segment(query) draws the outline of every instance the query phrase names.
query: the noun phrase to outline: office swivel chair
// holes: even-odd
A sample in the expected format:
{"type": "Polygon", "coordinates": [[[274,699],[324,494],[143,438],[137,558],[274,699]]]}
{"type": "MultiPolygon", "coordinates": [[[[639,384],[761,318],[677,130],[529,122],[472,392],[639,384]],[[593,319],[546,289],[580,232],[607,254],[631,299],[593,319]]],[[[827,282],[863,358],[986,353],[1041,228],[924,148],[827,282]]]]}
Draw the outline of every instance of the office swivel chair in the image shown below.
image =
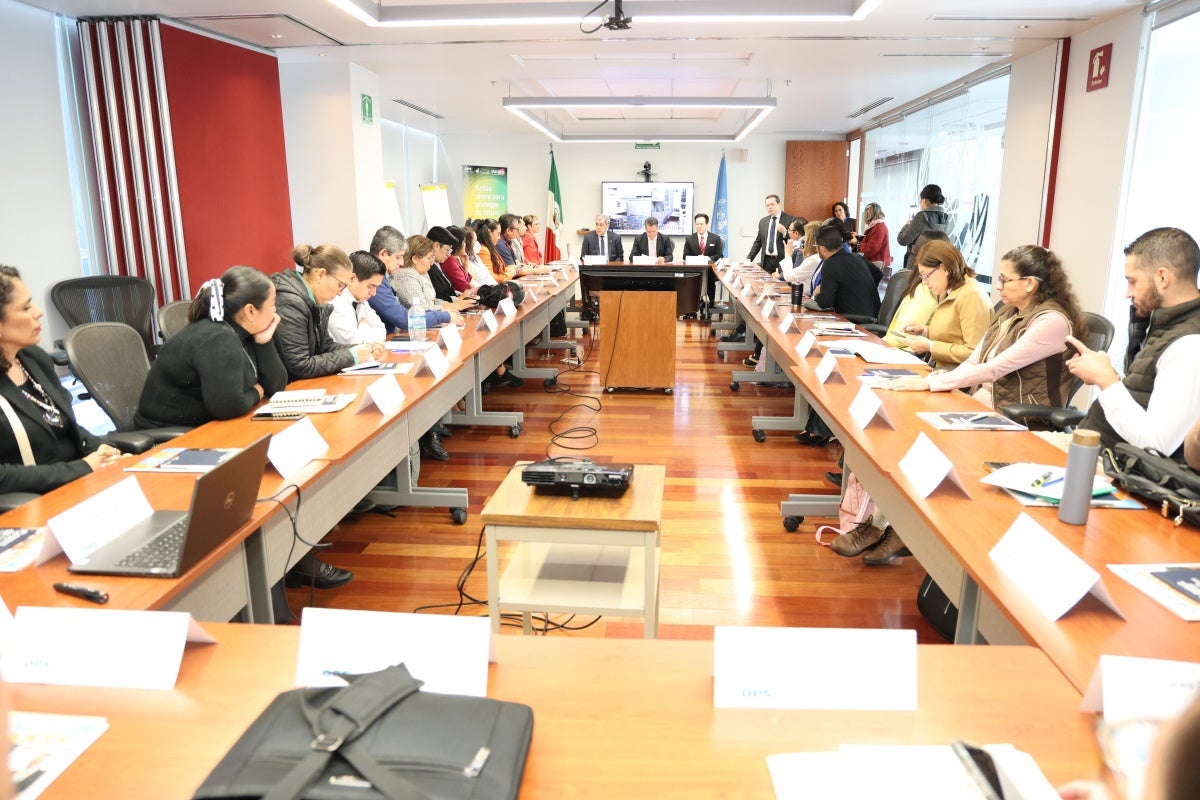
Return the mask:
{"type": "Polygon", "coordinates": [[[140,333],[124,323],[114,322],[95,322],[78,326],[70,330],[65,341],[66,351],[75,373],[112,421],[121,435],[138,434],[148,438],[149,446],[166,442],[190,429],[182,426],[139,430],[133,418],[150,368],[150,363],[140,333]]]}
{"type": "Polygon", "coordinates": [[[188,300],[180,300],[168,303],[160,308],[157,313],[159,331],[164,341],[177,333],[188,324],[187,316],[192,302],[188,300]]]}
{"type": "Polygon", "coordinates": [[[863,325],[864,329],[880,337],[886,334],[902,298],[902,293],[908,282],[910,270],[902,269],[892,273],[875,322],[863,325]]]}
{"type": "MultiPolygon", "coordinates": [[[[997,409],[1006,416],[1018,422],[1032,419],[1046,422],[1055,430],[1068,431],[1074,428],[1086,415],[1086,411],[1070,407],[1063,408],[1028,404],[1014,404],[997,409]]],[[[1088,328],[1088,334],[1085,341],[1088,348],[1098,351],[1107,351],[1114,336],[1114,325],[1103,316],[1089,312],[1084,313],[1088,328]]],[[[1067,402],[1084,386],[1082,379],[1074,377],[1068,387],[1067,402]]]]}
{"type": "MultiPolygon", "coordinates": [[[[154,286],[147,280],[133,276],[108,275],[69,279],[56,284],[50,289],[51,300],[57,310],[71,328],[87,323],[100,322],[121,322],[133,328],[138,334],[148,357],[152,357],[156,348],[153,329],[154,286]]],[[[70,364],[62,351],[62,341],[54,344],[61,351],[55,354],[55,360],[61,367],[70,364]]]]}

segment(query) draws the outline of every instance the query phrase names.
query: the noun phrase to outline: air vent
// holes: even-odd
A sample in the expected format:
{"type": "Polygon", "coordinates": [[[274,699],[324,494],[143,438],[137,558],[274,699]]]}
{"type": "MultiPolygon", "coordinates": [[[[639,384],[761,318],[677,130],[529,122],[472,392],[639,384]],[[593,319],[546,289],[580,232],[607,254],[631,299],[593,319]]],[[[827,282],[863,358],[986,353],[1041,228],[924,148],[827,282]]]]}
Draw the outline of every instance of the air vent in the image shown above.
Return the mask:
{"type": "Polygon", "coordinates": [[[1085,22],[1092,21],[1094,17],[1038,17],[1016,16],[981,16],[959,15],[938,15],[927,18],[932,21],[969,22],[1043,23],[1048,22],[1085,22]]]}
{"type": "Polygon", "coordinates": [[[857,118],[893,100],[893,97],[883,97],[867,104],[855,111],[847,115],[846,118],[851,119],[857,118]]]}
{"type": "Polygon", "coordinates": [[[426,115],[432,118],[440,120],[445,119],[444,116],[433,111],[420,106],[408,101],[394,97],[393,101],[401,105],[426,115]]]}

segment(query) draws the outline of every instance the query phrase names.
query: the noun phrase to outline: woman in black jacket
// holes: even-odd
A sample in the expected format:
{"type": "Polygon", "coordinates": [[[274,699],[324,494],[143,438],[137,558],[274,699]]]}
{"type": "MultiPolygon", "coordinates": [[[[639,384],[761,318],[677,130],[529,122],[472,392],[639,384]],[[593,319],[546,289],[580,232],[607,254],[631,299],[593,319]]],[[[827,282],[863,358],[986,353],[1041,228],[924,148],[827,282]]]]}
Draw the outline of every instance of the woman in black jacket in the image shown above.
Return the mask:
{"type": "Polygon", "coordinates": [[[250,267],[236,266],[202,285],[188,311],[189,324],[162,346],[146,380],[135,419],[139,427],[196,426],[215,419],[230,419],[246,413],[263,398],[285,388],[288,374],[271,339],[281,319],[276,312],[275,286],[267,276],[250,267]]]}
{"type": "Polygon", "coordinates": [[[272,338],[291,381],[329,375],[361,361],[381,357],[386,351],[381,343],[366,343],[350,347],[337,344],[328,333],[327,324],[333,308],[328,304],[348,285],[353,272],[348,255],[338,247],[331,245],[310,246],[301,244],[293,250],[293,259],[303,272],[289,270],[275,274],[271,277],[276,289],[276,308],[281,320],[272,338]]]}
{"type": "Polygon", "coordinates": [[[70,397],[57,378],[52,360],[38,345],[41,338],[43,310],[33,304],[31,294],[14,267],[0,265],[0,412],[0,492],[46,493],[119,459],[122,453],[109,445],[101,443],[78,426],[73,417],[70,397]]]}

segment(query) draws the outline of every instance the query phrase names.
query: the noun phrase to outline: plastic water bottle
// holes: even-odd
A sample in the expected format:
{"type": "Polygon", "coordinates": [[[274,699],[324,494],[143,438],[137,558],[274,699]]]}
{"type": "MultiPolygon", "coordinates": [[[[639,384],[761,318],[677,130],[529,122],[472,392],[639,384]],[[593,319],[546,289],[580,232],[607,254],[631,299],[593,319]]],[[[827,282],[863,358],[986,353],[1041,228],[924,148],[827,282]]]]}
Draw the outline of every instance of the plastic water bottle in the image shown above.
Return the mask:
{"type": "Polygon", "coordinates": [[[415,298],[408,310],[408,330],[410,342],[424,342],[426,339],[426,321],[425,312],[419,298],[415,298]]]}
{"type": "Polygon", "coordinates": [[[1068,450],[1067,464],[1064,478],[1062,498],[1058,508],[1058,519],[1066,524],[1083,525],[1087,522],[1091,504],[1095,473],[1099,454],[1100,437],[1098,432],[1087,430],[1076,430],[1073,434],[1068,450]]]}

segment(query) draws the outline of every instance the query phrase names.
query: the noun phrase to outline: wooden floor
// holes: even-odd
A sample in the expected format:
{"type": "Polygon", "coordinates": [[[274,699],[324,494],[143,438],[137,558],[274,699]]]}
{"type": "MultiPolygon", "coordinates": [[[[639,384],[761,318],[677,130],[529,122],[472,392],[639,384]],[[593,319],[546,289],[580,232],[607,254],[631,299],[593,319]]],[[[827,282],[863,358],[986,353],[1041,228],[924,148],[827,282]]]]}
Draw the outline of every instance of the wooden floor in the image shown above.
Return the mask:
{"type": "MultiPolygon", "coordinates": [[[[581,370],[563,373],[555,390],[545,390],[541,381],[527,381],[524,387],[495,389],[483,399],[486,410],[519,410],[525,414],[524,431],[514,440],[503,427],[456,428],[445,444],[452,456],[449,462],[423,461],[421,485],[466,487],[470,494],[470,516],[465,525],[455,525],[445,509],[396,508],[387,516],[374,512],[347,518],[327,537],[322,559],[355,572],[355,579],[340,589],[315,592],[316,605],[405,612],[432,605],[431,613],[453,613],[460,599],[456,583],[475,557],[481,541],[480,509],[514,462],[584,452],[594,460],[662,464],[667,470],[661,571],[660,638],[711,638],[713,625],[915,628],[923,644],[943,641],[918,614],[914,597],[924,572],[912,557],[878,568],[838,556],[814,541],[815,526],[831,520],[806,520],[794,534],[784,531],[778,505],[791,492],[836,492],[823,473],[835,468],[840,449],[801,447],[788,433],[772,432],[762,444],[751,438],[751,415],[790,415],[793,390],[743,383],[736,393],[729,386],[734,359],[721,361],[706,322],[682,321],[677,324],[677,372],[674,392],[601,392],[596,372],[598,355],[592,352],[581,370]],[[557,434],[574,428],[573,438],[559,441],[587,451],[573,451],[551,443],[551,426],[557,434]]],[[[603,618],[581,631],[552,629],[549,635],[639,637],[642,633],[641,620],[603,618]]],[[[467,595],[486,598],[485,566],[482,559],[464,583],[467,595]]],[[[530,366],[558,365],[561,351],[548,358],[530,349],[530,366]]],[[[309,604],[309,590],[288,590],[294,612],[309,604]]],[[[596,618],[551,617],[551,621],[577,627],[596,618]]],[[[459,614],[486,615],[483,605],[464,605],[459,614]]],[[[579,334],[585,350],[590,340],[579,334]]]]}

